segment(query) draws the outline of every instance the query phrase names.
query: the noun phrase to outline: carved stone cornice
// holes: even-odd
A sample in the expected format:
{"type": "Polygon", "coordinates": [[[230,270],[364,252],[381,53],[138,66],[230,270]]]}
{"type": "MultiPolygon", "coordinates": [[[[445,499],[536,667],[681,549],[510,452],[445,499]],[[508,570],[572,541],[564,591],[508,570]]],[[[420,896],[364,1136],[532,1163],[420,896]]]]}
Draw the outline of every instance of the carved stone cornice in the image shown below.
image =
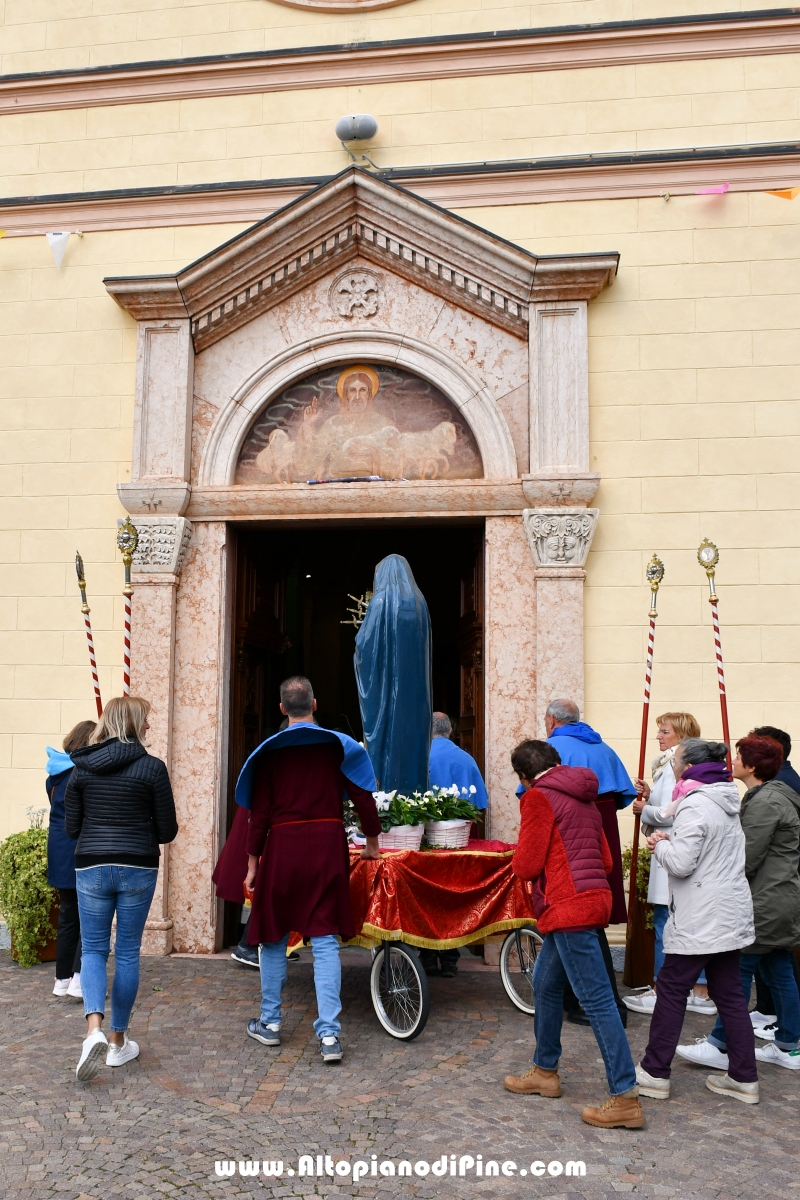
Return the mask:
{"type": "MultiPolygon", "coordinates": [[[[381,177],[403,186],[408,192],[447,209],[652,197],[694,195],[699,188],[726,183],[731,193],[780,189],[794,186],[800,173],[800,142],[587,155],[485,164],[438,165],[430,168],[398,168],[381,172],[381,177]]],[[[0,227],[5,228],[5,237],[37,236],[53,229],[79,228],[86,232],[253,222],[294,202],[325,181],[317,176],[299,179],[257,180],[163,187],[134,188],[0,199],[0,227]]]]}
{"type": "MultiPolygon", "coordinates": [[[[800,50],[800,12],[790,8],[771,12],[729,13],[508,31],[329,46],[103,66],[73,70],[7,75],[0,78],[0,115],[32,112],[349,86],[357,76],[360,86],[427,80],[593,68],[613,68],[628,65],[795,53],[800,50]]],[[[353,7],[365,8],[370,0],[355,0],[353,7]]],[[[385,8],[388,0],[377,0],[385,8]]]]}
{"type": "Polygon", "coordinates": [[[200,351],[354,257],[384,267],[527,341],[529,303],[533,300],[592,298],[612,279],[618,265],[618,254],[559,256],[540,258],[396,186],[355,167],[349,169],[243,233],[173,277],[159,276],[109,279],[106,286],[118,303],[140,319],[159,315],[160,297],[164,299],[165,315],[173,315],[182,303],[190,319],[195,350],[200,351]]]}

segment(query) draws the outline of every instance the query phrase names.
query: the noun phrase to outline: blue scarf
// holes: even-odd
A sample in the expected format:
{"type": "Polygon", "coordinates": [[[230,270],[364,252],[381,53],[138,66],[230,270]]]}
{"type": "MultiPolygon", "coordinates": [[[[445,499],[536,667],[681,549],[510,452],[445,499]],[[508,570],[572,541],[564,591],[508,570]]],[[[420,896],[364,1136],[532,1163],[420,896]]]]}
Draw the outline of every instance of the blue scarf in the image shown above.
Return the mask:
{"type": "Polygon", "coordinates": [[[339,740],[345,754],[340,768],[346,779],[364,790],[371,792],[376,790],[375,774],[367,752],[357,741],[345,733],[325,729],[310,721],[292,725],[265,740],[249,757],[241,770],[235,789],[235,799],[237,804],[247,809],[251,809],[253,784],[256,761],[262,754],[289,747],[333,742],[339,740]]]}

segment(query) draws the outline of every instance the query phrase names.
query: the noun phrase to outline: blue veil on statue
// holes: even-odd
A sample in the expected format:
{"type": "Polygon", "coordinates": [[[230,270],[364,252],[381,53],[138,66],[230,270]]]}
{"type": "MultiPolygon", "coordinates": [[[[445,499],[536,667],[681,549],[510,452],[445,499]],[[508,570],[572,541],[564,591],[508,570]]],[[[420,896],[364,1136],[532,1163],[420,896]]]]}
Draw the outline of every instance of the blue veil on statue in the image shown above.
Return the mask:
{"type": "Polygon", "coordinates": [[[366,747],[376,773],[379,788],[385,791],[399,790],[403,795],[427,789],[432,714],[431,627],[427,604],[404,557],[393,553],[381,561],[375,570],[373,595],[356,639],[354,661],[366,747]]]}

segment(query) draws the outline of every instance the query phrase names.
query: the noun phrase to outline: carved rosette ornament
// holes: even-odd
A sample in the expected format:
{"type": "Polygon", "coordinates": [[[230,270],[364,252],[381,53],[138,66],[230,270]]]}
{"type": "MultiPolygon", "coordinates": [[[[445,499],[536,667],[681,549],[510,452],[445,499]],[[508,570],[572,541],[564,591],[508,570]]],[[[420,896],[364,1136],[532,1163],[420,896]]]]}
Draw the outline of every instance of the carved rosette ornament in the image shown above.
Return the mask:
{"type": "Polygon", "coordinates": [[[584,567],[597,524],[599,510],[583,508],[539,508],[523,510],[523,521],[536,568],[579,568],[584,567]]]}
{"type": "Polygon", "coordinates": [[[329,301],[332,309],[339,316],[347,319],[371,317],[377,313],[380,305],[380,278],[376,273],[363,269],[340,273],[333,282],[329,291],[329,301]]]}
{"type": "Polygon", "coordinates": [[[134,574],[160,574],[178,576],[181,569],[192,530],[191,522],[181,517],[150,517],[138,515],[130,518],[138,534],[137,547],[133,555],[132,570],[134,574]]]}

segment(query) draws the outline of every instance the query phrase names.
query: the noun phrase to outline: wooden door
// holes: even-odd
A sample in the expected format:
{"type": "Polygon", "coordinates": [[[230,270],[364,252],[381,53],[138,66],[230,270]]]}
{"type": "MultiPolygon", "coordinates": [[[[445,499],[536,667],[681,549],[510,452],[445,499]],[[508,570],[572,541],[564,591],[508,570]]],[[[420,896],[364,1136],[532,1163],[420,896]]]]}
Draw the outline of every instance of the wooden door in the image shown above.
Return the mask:
{"type": "Polygon", "coordinates": [[[457,741],[462,748],[473,756],[484,775],[484,681],[483,674],[484,612],[484,541],[482,531],[461,571],[461,606],[458,643],[460,670],[460,697],[457,741]]]}

